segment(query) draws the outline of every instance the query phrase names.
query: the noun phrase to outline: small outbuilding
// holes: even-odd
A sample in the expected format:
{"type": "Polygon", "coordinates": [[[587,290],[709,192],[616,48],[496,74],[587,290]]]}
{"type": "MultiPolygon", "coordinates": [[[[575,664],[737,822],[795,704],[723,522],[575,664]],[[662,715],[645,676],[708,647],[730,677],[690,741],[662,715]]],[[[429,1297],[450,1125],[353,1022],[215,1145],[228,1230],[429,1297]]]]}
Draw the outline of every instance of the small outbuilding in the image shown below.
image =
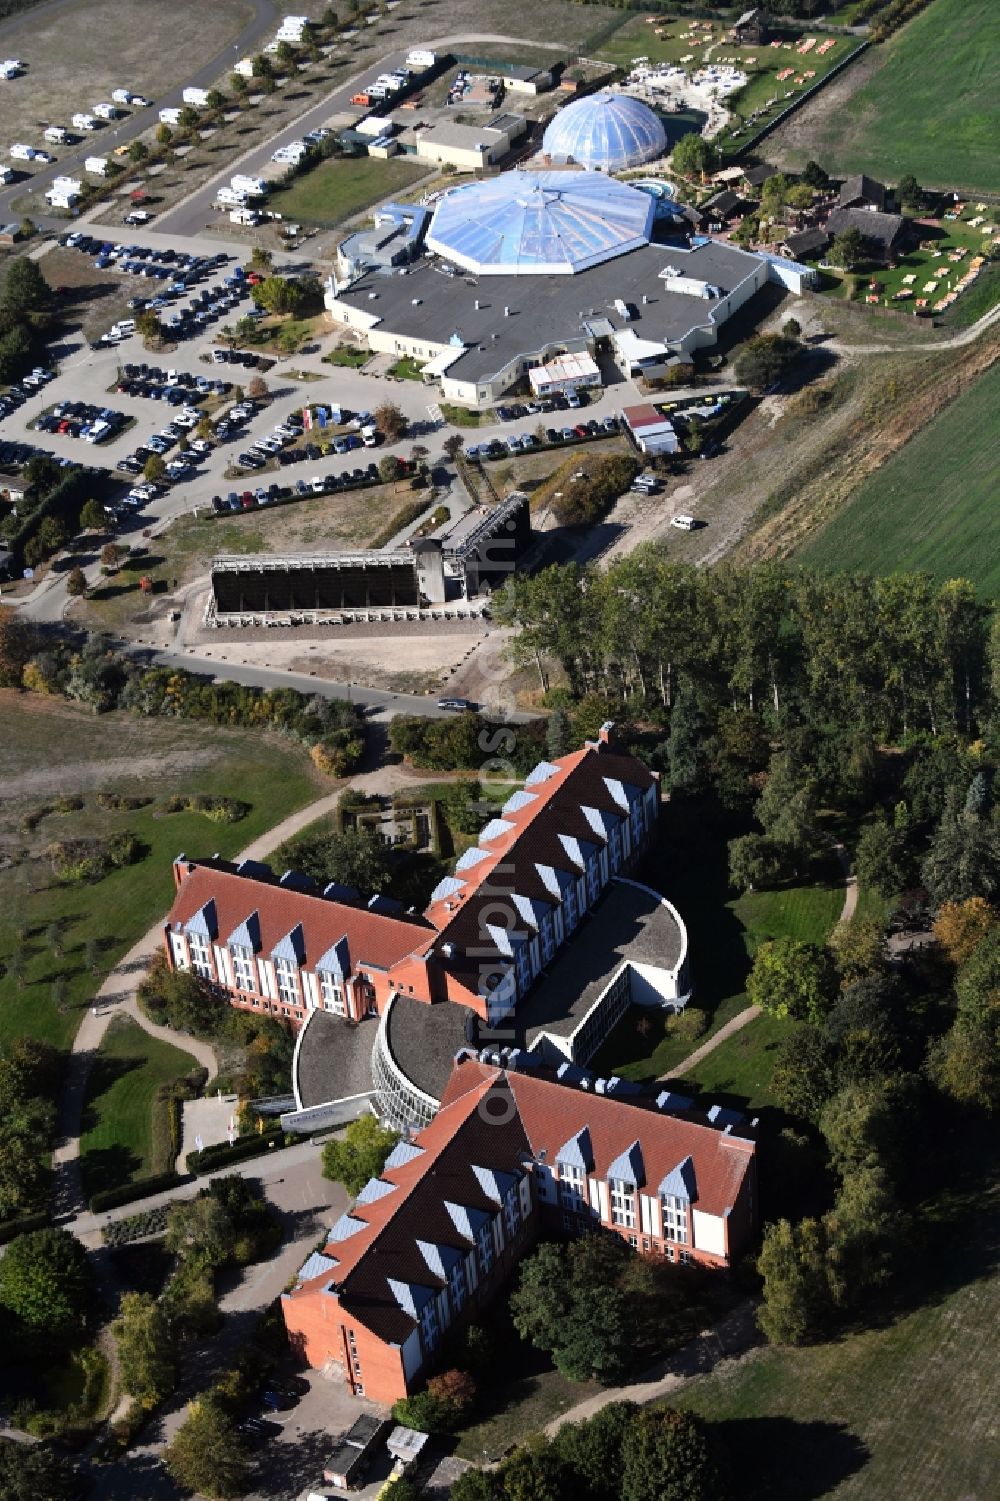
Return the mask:
{"type": "Polygon", "coordinates": [[[662,415],[651,402],[623,408],[622,417],[638,448],[643,454],[675,454],[679,448],[679,442],[673,425],[662,415]]]}

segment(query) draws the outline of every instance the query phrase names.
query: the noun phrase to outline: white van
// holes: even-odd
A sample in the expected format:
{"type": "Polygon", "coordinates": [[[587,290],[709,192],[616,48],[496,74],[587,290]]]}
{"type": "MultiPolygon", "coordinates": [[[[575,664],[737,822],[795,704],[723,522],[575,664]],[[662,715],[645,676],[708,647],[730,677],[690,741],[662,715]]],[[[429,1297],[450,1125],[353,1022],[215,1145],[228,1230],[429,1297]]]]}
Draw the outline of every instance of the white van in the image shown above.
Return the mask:
{"type": "Polygon", "coordinates": [[[692,515],[682,513],[671,518],[671,526],[687,531],[695,530],[697,524],[696,520],[692,515]]]}
{"type": "Polygon", "coordinates": [[[112,326],[111,333],[120,337],[126,337],[134,333],[136,328],[136,324],[134,318],[120,320],[112,326]]]}

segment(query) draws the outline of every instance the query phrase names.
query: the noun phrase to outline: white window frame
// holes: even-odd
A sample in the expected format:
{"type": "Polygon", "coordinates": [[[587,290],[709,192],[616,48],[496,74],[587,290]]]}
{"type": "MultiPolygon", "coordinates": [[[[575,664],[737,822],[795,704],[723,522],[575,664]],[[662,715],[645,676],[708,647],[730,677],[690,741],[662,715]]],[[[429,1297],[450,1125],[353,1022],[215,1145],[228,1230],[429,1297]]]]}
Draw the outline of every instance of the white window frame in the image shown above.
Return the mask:
{"type": "Polygon", "coordinates": [[[258,988],[257,983],[256,966],[252,949],[243,945],[230,945],[230,957],[235,987],[240,993],[255,994],[258,988]]]}
{"type": "Polygon", "coordinates": [[[318,970],[317,974],[321,999],[324,1010],[340,1016],[346,1015],[346,1000],[343,987],[337,980],[333,973],[327,970],[318,970]]]}
{"type": "Polygon", "coordinates": [[[283,1005],[296,1006],[301,1005],[301,999],[298,987],[298,967],[293,961],[283,957],[278,957],[273,960],[278,999],[283,1005]]]}
{"type": "Polygon", "coordinates": [[[189,933],[188,938],[189,951],[191,956],[191,966],[200,977],[207,979],[213,979],[213,972],[211,962],[211,949],[209,940],[199,933],[189,933]]]}
{"type": "Polygon", "coordinates": [[[623,1180],[609,1179],[611,1223],[617,1227],[634,1231],[637,1221],[637,1194],[634,1186],[623,1180]]]}

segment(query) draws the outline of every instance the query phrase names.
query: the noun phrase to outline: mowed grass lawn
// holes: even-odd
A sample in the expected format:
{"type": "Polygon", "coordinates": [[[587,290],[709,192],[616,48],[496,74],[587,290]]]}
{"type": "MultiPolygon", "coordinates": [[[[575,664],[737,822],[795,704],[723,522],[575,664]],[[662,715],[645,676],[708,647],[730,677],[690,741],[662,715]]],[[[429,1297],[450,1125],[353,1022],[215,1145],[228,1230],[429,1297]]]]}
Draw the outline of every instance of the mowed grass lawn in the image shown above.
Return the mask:
{"type": "MultiPolygon", "coordinates": [[[[125,1015],[111,1021],[101,1045],[88,1084],[81,1138],[81,1168],[84,1190],[88,1197],[100,1190],[171,1169],[170,1153],[156,1161],[154,1135],[154,1098],[158,1088],[186,1075],[195,1065],[191,1055],[152,1037],[125,1015]]],[[[161,1150],[169,1144],[169,1134],[164,1130],[161,1150]]]]}
{"type": "Polygon", "coordinates": [[[997,439],[997,414],[1000,409],[1000,361],[886,463],[861,484],[853,500],[799,556],[812,565],[829,569],[883,573],[895,570],[925,570],[940,579],[961,575],[973,580],[986,595],[1000,596],[1000,444],[997,439]]]}
{"type": "Polygon", "coordinates": [[[995,1334],[1000,1321],[1000,1280],[994,1275],[998,1232],[995,1142],[984,1127],[971,1122],[965,1131],[951,1133],[955,1148],[954,1170],[927,1182],[929,1198],[918,1216],[919,1247],[908,1268],[899,1309],[884,1308],[884,1326],[846,1333],[837,1341],[808,1348],[758,1349],[686,1384],[670,1401],[720,1423],[746,1501],[968,1501],[985,1501],[996,1496],[1000,1461],[1000,1438],[996,1418],[1000,1384],[1000,1349],[995,1334]]]}
{"type": "Polygon", "coordinates": [[[997,59],[1000,54],[1000,9],[995,0],[936,0],[878,49],[882,63],[866,83],[813,132],[812,110],[823,111],[823,93],[800,117],[809,129],[810,151],[832,173],[868,172],[882,182],[895,183],[907,172],[929,187],[1000,191],[1000,153],[997,149],[996,94],[997,59]]]}
{"type": "Polygon", "coordinates": [[[317,225],[338,224],[428,175],[431,168],[395,158],[384,161],[368,157],[330,160],[321,164],[270,196],[270,207],[288,220],[317,225]]]}
{"type": "Polygon", "coordinates": [[[180,853],[233,855],[301,805],[322,794],[323,785],[301,746],[259,734],[187,723],[145,720],[119,713],[96,717],[81,705],[0,691],[0,852],[9,862],[0,872],[0,953],[6,964],[0,980],[0,1042],[28,1034],[65,1048],[101,980],[123,954],[169,906],[172,890],[172,860],[180,853]],[[143,852],[138,862],[93,884],[67,885],[57,880],[43,851],[51,842],[108,835],[125,829],[135,833],[143,852]],[[166,813],[162,805],[171,793],[222,795],[248,804],[247,815],[232,825],[212,822],[202,813],[166,813]],[[129,811],[101,809],[96,800],[99,791],[151,798],[147,806],[129,811]],[[83,799],[80,810],[47,813],[32,832],[23,819],[65,796],[83,799]],[[10,955],[21,953],[22,975],[10,973],[10,955]],[[52,949],[51,925],[59,924],[58,953],[52,949]]]}
{"type": "MultiPolygon", "coordinates": [[[[670,808],[666,816],[665,854],[661,865],[655,858],[645,873],[647,879],[676,905],[687,927],[695,990],[692,1005],[708,1013],[709,1025],[704,1035],[691,1043],[663,1031],[663,1017],[631,1011],[593,1059],[592,1069],[641,1081],[665,1076],[749,1003],[744,987],[752,958],[760,944],[781,935],[822,945],[840,916],[844,897],[843,878],[837,861],[821,852],[809,876],[775,890],[733,895],[727,883],[725,842],[708,831],[690,828],[687,814],[670,808]]],[[[767,1103],[770,1080],[772,1043],[791,1025],[762,1017],[719,1046],[687,1082],[746,1096],[754,1103],[767,1103]],[[718,1068],[709,1068],[717,1057],[722,1062],[718,1068]]]]}

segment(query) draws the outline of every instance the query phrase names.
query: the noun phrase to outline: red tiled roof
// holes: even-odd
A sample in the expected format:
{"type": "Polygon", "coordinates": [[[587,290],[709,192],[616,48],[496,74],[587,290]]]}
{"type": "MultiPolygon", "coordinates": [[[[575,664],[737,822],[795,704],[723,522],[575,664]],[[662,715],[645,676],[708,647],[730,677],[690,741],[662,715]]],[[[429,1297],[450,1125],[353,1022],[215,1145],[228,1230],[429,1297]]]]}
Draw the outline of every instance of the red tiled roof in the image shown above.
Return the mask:
{"type": "Polygon", "coordinates": [[[266,956],[296,925],[301,924],[305,941],[306,967],[311,967],[333,945],[346,935],[353,969],[364,963],[386,969],[419,947],[428,929],[421,920],[402,920],[219,868],[217,864],[189,862],[191,867],[183,877],[167,920],[171,927],[188,922],[209,900],[215,903],[218,925],[218,941],[224,944],[232,932],[256,911],[260,923],[262,955],[266,956]]]}
{"type": "MultiPolygon", "coordinates": [[[[697,1189],[696,1209],[717,1216],[733,1205],[754,1151],[746,1138],[730,1135],[713,1126],[659,1112],[629,1100],[590,1094],[529,1074],[510,1072],[506,1077],[536,1159],[544,1148],[550,1163],[563,1145],[586,1126],[594,1153],[593,1176],[604,1177],[613,1161],[637,1139],[641,1140],[647,1192],[655,1194],[662,1180],[688,1156],[693,1159],[697,1189]]],[[[457,1064],[446,1088],[442,1106],[461,1100],[464,1091],[479,1091],[484,1080],[497,1078],[498,1069],[470,1060],[457,1064]]]]}
{"type": "Polygon", "coordinates": [[[551,1080],[501,1070],[470,1060],[455,1065],[436,1118],[413,1139],[421,1153],[398,1167],[383,1169],[381,1180],[395,1185],[394,1191],[348,1212],[365,1226],[345,1240],[327,1242],[324,1253],[338,1264],[295,1288],[290,1298],[312,1297],[332,1282],[343,1309],[385,1339],[401,1344],[415,1323],[394,1297],[387,1279],[436,1289],[444,1284],[419,1251],[418,1240],[463,1250],[470,1244],[444,1208],[446,1201],[494,1215],[498,1206],[484,1195],[472,1166],[518,1174],[528,1158],[554,1160],[560,1149],[586,1126],[594,1155],[593,1176],[606,1176],[611,1163],[639,1139],[645,1172],[644,1191],[655,1195],[662,1180],[690,1156],[697,1186],[693,1208],[720,1217],[734,1202],[753,1157],[754,1143],[698,1122],[665,1115],[639,1104],[583,1093],[551,1080]],[[490,1115],[489,1096],[503,1095],[503,1107],[490,1115]]]}

